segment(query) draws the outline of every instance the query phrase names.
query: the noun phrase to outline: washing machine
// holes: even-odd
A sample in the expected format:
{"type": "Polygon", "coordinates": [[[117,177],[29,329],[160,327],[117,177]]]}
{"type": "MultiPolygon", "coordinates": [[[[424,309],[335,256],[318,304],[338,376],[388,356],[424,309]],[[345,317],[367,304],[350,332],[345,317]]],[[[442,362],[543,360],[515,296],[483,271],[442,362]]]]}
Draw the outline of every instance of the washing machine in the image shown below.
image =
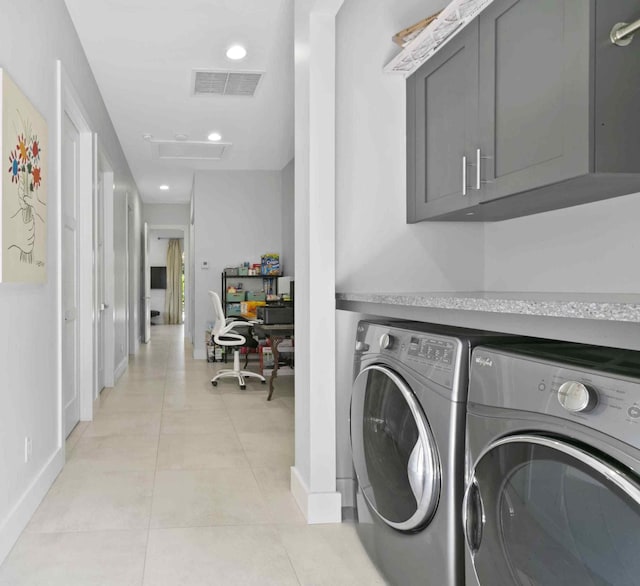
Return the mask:
{"type": "Polygon", "coordinates": [[[466,544],[466,585],[471,586],[638,586],[640,582],[640,352],[558,343],[532,346],[525,344],[503,347],[480,346],[473,350],[469,389],[467,424],[467,481],[463,509],[466,544]]]}
{"type": "Polygon", "coordinates": [[[504,339],[503,335],[411,322],[386,322],[362,321],[358,323],[350,413],[350,441],[356,482],[355,513],[358,533],[366,551],[390,584],[400,586],[459,586],[464,583],[464,553],[461,512],[464,483],[464,426],[470,349],[479,343],[504,339]]]}

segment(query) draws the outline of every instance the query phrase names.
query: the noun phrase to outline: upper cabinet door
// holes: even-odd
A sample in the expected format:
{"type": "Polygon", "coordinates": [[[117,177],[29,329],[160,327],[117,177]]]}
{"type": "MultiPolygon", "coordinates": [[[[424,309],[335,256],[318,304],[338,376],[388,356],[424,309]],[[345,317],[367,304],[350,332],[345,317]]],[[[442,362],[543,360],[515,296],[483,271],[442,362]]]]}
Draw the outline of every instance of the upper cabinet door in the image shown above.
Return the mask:
{"type": "Polygon", "coordinates": [[[592,58],[589,48],[591,0],[497,0],[480,15],[479,66],[479,112],[482,188],[484,201],[541,187],[590,173],[593,166],[592,141],[590,134],[590,65],[592,58]]]}
{"type": "Polygon", "coordinates": [[[478,24],[475,20],[409,78],[407,84],[407,222],[415,222],[464,208],[479,200],[473,168],[477,142],[478,40],[478,24]]]}

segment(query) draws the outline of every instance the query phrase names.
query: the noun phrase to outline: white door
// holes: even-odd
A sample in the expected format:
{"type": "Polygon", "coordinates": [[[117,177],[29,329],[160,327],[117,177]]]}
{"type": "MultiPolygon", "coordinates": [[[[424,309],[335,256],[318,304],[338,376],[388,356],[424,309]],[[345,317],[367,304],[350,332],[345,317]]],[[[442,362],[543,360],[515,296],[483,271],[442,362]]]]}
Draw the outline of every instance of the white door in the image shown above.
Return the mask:
{"type": "Polygon", "coordinates": [[[106,328],[105,319],[107,306],[105,302],[106,297],[105,290],[105,251],[104,236],[105,232],[104,227],[104,174],[101,174],[97,192],[97,204],[95,208],[97,231],[96,264],[97,280],[97,302],[98,306],[96,311],[97,321],[96,325],[97,329],[97,394],[105,387],[105,340],[106,328]]]}
{"type": "Polygon", "coordinates": [[[65,113],[63,121],[62,144],[62,173],[61,177],[62,193],[62,304],[63,311],[62,342],[62,392],[64,415],[65,437],[69,435],[79,420],[80,412],[80,403],[78,393],[78,342],[79,332],[78,311],[78,273],[77,250],[78,233],[77,220],[79,180],[79,160],[80,136],[77,128],[65,113]]]}
{"type": "Polygon", "coordinates": [[[149,244],[148,225],[145,221],[144,226],[144,240],[142,249],[143,263],[142,261],[143,271],[143,308],[144,334],[143,340],[147,344],[150,340],[151,329],[150,314],[150,303],[151,299],[150,286],[150,272],[149,249],[149,244]]]}

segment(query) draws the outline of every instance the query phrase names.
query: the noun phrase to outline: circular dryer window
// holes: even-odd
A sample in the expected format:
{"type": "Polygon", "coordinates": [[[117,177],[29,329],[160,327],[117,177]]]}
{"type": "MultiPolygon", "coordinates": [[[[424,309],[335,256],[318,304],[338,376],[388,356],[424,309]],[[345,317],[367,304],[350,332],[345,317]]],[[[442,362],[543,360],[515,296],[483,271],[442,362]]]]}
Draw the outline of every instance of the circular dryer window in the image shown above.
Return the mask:
{"type": "Polygon", "coordinates": [[[351,402],[351,440],[354,466],[360,490],[372,510],[385,522],[393,528],[404,531],[415,531],[428,523],[435,512],[440,494],[440,465],[434,439],[423,411],[414,394],[401,377],[390,369],[380,365],[371,365],[360,372],[354,383],[351,402]]]}

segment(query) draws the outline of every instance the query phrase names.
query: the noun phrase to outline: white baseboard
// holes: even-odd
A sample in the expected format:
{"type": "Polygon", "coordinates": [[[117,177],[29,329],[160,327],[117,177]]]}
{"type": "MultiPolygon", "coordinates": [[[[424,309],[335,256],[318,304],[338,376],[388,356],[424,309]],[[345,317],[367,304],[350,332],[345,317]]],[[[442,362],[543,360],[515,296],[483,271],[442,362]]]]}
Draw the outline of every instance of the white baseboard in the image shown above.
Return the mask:
{"type": "Polygon", "coordinates": [[[295,466],[291,468],[291,491],[298,505],[303,513],[309,524],[342,523],[342,501],[340,492],[331,492],[311,493],[295,466]]]}
{"type": "Polygon", "coordinates": [[[4,520],[0,524],[0,565],[11,550],[49,489],[64,466],[65,458],[64,448],[59,448],[42,468],[4,520]]]}
{"type": "Polygon", "coordinates": [[[114,375],[115,382],[114,387],[118,382],[127,369],[128,365],[128,356],[125,356],[119,364],[116,369],[114,375]]]}

